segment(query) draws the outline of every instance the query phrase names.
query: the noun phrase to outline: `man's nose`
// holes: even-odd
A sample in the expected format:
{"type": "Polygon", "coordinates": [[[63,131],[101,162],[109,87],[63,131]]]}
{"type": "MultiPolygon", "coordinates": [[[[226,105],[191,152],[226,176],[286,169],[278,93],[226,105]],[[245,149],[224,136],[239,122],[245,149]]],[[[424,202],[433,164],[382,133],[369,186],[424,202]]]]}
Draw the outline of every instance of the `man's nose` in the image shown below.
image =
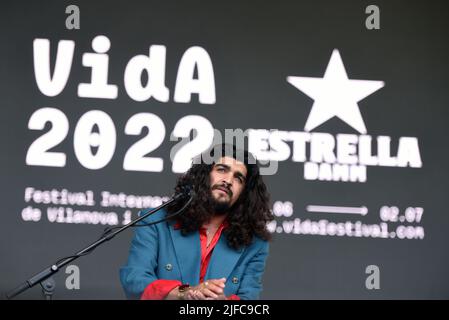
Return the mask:
{"type": "Polygon", "coordinates": [[[226,187],[230,188],[232,185],[232,177],[229,175],[228,174],[225,178],[224,176],[222,182],[226,187]]]}

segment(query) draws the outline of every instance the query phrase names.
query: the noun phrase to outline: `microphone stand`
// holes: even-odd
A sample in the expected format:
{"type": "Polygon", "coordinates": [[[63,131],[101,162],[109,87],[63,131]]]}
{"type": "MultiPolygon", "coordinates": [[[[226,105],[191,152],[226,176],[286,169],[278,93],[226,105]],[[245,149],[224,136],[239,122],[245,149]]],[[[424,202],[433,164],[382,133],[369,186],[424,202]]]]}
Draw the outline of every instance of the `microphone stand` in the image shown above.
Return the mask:
{"type": "MultiPolygon", "coordinates": [[[[120,233],[144,219],[155,212],[182,198],[189,196],[189,197],[193,197],[193,191],[189,188],[184,188],[183,192],[175,195],[171,199],[157,207],[152,209],[149,209],[139,217],[115,231],[113,232],[107,232],[103,234],[101,238],[69,257],[61,259],[49,267],[36,274],[6,294],[6,299],[11,299],[23,292],[39,283],[41,284],[43,290],[44,296],[46,300],[51,300],[51,298],[55,288],[55,281],[50,277],[60,270],[64,266],[84,255],[91,252],[97,247],[105,242],[110,240],[120,233]]],[[[161,220],[155,222],[161,222],[161,220]]]]}

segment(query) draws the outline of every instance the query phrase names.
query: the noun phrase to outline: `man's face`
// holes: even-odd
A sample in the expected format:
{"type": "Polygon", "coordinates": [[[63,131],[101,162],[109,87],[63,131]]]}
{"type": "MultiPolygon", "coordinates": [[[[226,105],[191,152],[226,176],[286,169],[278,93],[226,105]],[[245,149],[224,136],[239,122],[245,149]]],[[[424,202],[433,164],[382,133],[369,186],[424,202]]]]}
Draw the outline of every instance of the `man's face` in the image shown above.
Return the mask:
{"type": "MultiPolygon", "coordinates": [[[[212,197],[215,203],[217,211],[226,211],[237,201],[243,190],[246,182],[247,169],[243,163],[231,157],[222,157],[214,164],[210,174],[210,181],[212,197]]],[[[225,212],[216,212],[220,214],[225,212]]]]}

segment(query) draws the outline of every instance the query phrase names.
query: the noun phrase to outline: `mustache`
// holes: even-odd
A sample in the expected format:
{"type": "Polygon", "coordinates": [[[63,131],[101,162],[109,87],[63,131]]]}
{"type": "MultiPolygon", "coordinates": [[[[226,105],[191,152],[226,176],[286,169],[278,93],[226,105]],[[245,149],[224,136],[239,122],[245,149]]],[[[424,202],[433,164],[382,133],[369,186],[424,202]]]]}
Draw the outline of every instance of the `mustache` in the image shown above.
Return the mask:
{"type": "Polygon", "coordinates": [[[231,198],[233,193],[226,185],[214,185],[212,188],[212,190],[217,189],[221,189],[225,191],[231,198]]]}

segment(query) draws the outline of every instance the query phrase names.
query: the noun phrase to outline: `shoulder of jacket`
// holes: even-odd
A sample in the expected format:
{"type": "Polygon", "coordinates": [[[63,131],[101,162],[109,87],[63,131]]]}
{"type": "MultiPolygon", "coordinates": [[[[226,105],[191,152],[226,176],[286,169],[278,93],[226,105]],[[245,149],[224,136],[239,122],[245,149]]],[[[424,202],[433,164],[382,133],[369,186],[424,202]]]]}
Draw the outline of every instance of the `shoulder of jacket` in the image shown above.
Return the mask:
{"type": "Polygon", "coordinates": [[[255,235],[253,238],[252,243],[247,247],[252,248],[253,248],[256,250],[263,248],[268,248],[269,246],[269,242],[255,235]]]}
{"type": "MultiPolygon", "coordinates": [[[[141,223],[149,223],[157,221],[165,218],[166,214],[166,211],[163,209],[160,210],[150,215],[141,221],[141,223]]],[[[143,209],[138,212],[139,217],[140,217],[153,208],[146,208],[148,209],[143,209]]]]}

